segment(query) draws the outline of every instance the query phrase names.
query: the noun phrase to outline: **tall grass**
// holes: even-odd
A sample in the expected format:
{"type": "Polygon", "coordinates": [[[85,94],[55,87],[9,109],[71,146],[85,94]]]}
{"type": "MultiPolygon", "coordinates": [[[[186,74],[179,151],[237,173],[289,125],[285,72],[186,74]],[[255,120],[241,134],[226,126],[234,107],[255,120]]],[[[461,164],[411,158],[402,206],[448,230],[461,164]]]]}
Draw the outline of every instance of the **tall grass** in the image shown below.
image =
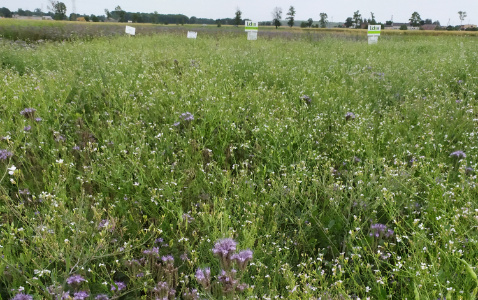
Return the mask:
{"type": "Polygon", "coordinates": [[[201,297],[228,298],[347,299],[351,298],[394,299],[470,299],[477,296],[476,266],[478,211],[476,179],[478,56],[476,39],[463,37],[401,37],[381,38],[378,45],[367,46],[365,38],[286,39],[271,37],[248,43],[244,36],[199,35],[197,40],[187,40],[183,34],[168,34],[138,37],[112,37],[66,43],[47,42],[30,47],[5,42],[1,47],[0,149],[12,154],[0,159],[0,273],[0,297],[7,300],[22,292],[38,299],[53,297],[51,293],[74,295],[83,291],[92,299],[101,293],[113,298],[132,299],[161,297],[194,299],[196,291],[201,297]],[[237,249],[253,249],[253,259],[245,269],[233,274],[232,267],[211,251],[217,240],[230,237],[238,243],[237,249]],[[211,287],[206,287],[197,270],[211,269],[211,287]],[[226,278],[237,283],[232,294],[227,288],[226,278]],[[24,108],[35,108],[35,112],[25,113],[24,108]]]}

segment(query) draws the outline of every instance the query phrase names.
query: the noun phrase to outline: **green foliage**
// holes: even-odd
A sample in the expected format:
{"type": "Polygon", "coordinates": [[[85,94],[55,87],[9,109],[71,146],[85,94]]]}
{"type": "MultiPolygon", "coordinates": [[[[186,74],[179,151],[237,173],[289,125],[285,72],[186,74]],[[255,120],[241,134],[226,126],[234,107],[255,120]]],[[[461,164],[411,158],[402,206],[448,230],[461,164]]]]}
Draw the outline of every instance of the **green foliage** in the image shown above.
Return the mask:
{"type": "Polygon", "coordinates": [[[410,21],[410,25],[416,27],[420,25],[421,21],[422,21],[419,13],[415,11],[414,13],[413,11],[411,18],[408,20],[410,21]]]}
{"type": "Polygon", "coordinates": [[[66,13],[67,9],[65,4],[62,2],[51,0],[50,1],[50,5],[49,9],[54,13],[54,17],[52,17],[56,20],[65,20],[66,18],[66,13]]]}
{"type": "Polygon", "coordinates": [[[319,24],[320,28],[326,28],[328,23],[328,17],[326,13],[320,13],[320,17],[319,24]]]}
{"type": "Polygon", "coordinates": [[[0,8],[0,16],[7,18],[11,18],[12,17],[12,13],[11,12],[8,8],[4,7],[0,8]]]}
{"type": "Polygon", "coordinates": [[[238,8],[237,7],[235,14],[234,22],[235,22],[236,27],[240,25],[242,20],[241,17],[242,17],[242,13],[240,9],[238,8]]]}
{"type": "Polygon", "coordinates": [[[402,24],[399,29],[400,30],[408,30],[408,26],[406,24],[402,24]]]}
{"type": "Polygon", "coordinates": [[[366,47],[366,37],[322,37],[319,42],[307,38],[285,39],[276,37],[244,43],[245,36],[214,29],[218,34],[205,34],[193,43],[179,33],[129,37],[106,37],[68,42],[23,43],[2,41],[0,45],[1,98],[0,107],[0,150],[4,150],[0,163],[0,297],[11,300],[21,287],[36,299],[50,299],[47,288],[72,292],[77,289],[65,281],[76,273],[88,280],[79,287],[93,296],[104,294],[120,299],[153,299],[159,282],[175,285],[174,297],[181,298],[191,288],[198,288],[201,298],[237,295],[220,284],[205,288],[195,275],[198,268],[209,267],[215,283],[224,268],[233,279],[249,285],[238,297],[246,298],[335,299],[363,298],[476,299],[477,224],[477,191],[476,106],[478,87],[476,40],[465,36],[387,36],[380,40],[380,47],[366,47]],[[253,264],[233,274],[231,265],[224,266],[211,251],[216,240],[229,237],[238,241],[237,249],[253,249],[253,264]],[[172,254],[175,263],[165,263],[160,257],[172,254]],[[117,282],[125,282],[125,290],[112,291],[120,286],[117,282]],[[449,155],[461,149],[467,156],[449,155]],[[36,108],[35,113],[24,113],[25,108],[36,108]],[[157,247],[158,257],[147,253],[157,247]]]}
{"type": "Polygon", "coordinates": [[[293,27],[294,23],[294,19],[296,12],[294,7],[292,6],[290,6],[288,13],[287,11],[287,16],[289,17],[285,18],[289,21],[287,23],[289,27],[293,27]]]}

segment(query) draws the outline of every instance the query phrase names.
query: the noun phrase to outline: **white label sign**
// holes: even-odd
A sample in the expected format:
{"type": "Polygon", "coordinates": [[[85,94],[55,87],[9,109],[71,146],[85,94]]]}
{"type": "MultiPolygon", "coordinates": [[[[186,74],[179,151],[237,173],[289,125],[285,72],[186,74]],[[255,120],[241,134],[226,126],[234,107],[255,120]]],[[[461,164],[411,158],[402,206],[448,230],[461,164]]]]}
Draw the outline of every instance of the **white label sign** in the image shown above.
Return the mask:
{"type": "Polygon", "coordinates": [[[197,32],[189,31],[188,30],[187,37],[188,38],[196,39],[197,37],[197,32]]]}
{"type": "Polygon", "coordinates": [[[126,34],[135,35],[135,28],[130,26],[126,26],[125,31],[126,34]]]}
{"type": "Polygon", "coordinates": [[[257,40],[257,31],[248,31],[247,34],[248,34],[247,36],[247,40],[257,40]]]}
{"type": "Polygon", "coordinates": [[[369,46],[371,44],[377,44],[378,42],[378,36],[374,35],[376,36],[368,36],[368,42],[369,46]]]}

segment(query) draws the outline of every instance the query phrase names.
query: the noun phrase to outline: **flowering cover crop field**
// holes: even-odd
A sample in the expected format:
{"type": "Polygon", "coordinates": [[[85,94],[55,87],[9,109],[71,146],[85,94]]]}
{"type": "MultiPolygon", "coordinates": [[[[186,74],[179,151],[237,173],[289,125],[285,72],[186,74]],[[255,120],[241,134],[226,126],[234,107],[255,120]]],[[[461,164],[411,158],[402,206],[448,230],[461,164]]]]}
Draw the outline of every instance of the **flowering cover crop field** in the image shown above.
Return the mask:
{"type": "Polygon", "coordinates": [[[473,299],[477,297],[478,195],[476,171],[478,167],[478,40],[474,37],[388,37],[369,47],[365,38],[325,37],[320,39],[265,37],[247,43],[245,35],[199,35],[197,40],[188,40],[183,34],[167,33],[153,36],[96,38],[89,41],[26,43],[0,42],[0,299],[311,299],[473,299]]]}

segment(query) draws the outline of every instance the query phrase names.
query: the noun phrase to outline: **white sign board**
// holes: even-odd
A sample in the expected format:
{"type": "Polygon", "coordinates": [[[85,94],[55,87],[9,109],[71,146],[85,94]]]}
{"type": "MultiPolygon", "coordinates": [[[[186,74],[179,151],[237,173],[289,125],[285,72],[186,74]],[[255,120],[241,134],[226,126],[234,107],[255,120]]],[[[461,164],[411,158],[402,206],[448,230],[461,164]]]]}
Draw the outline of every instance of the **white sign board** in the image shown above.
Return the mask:
{"type": "Polygon", "coordinates": [[[126,26],[125,31],[126,34],[135,35],[135,29],[134,27],[126,26]]]}
{"type": "Polygon", "coordinates": [[[188,38],[196,39],[197,37],[197,32],[189,31],[188,30],[187,37],[188,38]]]}
{"type": "Polygon", "coordinates": [[[378,42],[378,36],[368,36],[368,42],[369,46],[371,44],[377,44],[378,42]]]}
{"type": "Polygon", "coordinates": [[[257,31],[248,31],[247,34],[248,34],[247,36],[247,40],[257,40],[257,31]]]}

